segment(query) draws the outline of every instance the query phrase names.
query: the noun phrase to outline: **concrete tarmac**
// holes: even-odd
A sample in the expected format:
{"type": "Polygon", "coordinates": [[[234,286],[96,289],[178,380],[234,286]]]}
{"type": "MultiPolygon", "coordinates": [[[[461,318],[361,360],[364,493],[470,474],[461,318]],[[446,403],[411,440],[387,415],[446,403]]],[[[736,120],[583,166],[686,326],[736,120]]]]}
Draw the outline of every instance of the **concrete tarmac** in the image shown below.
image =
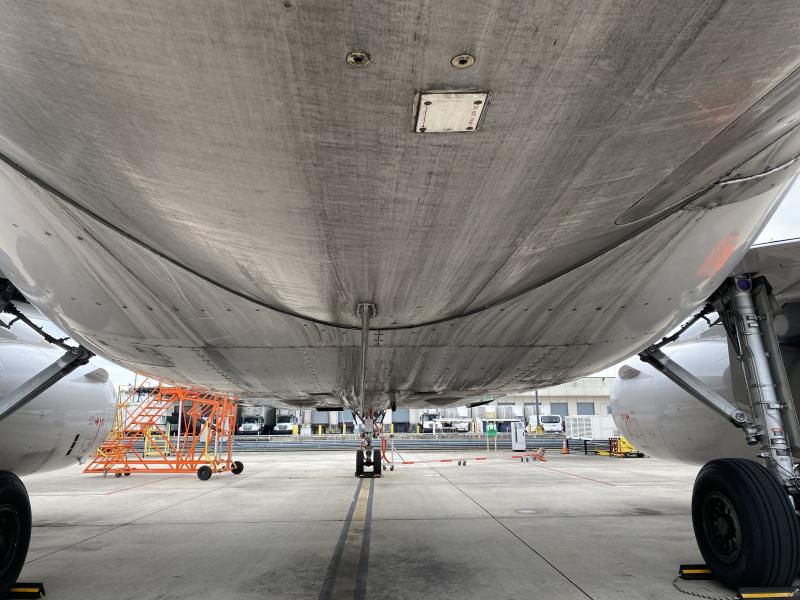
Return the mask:
{"type": "MultiPolygon", "coordinates": [[[[43,581],[50,600],[101,598],[151,600],[183,597],[225,599],[476,599],[688,599],[671,584],[680,563],[702,562],[693,538],[690,515],[691,488],[697,468],[649,459],[622,459],[549,453],[547,463],[520,463],[506,451],[452,453],[430,452],[403,453],[406,461],[380,479],[355,479],[351,452],[245,454],[243,475],[224,473],[204,482],[193,475],[134,475],[122,478],[83,475],[78,467],[25,478],[35,515],[30,555],[20,581],[43,581]],[[467,458],[467,466],[439,460],[467,458]]],[[[686,590],[729,596],[731,591],[706,582],[683,582],[686,590]]]]}

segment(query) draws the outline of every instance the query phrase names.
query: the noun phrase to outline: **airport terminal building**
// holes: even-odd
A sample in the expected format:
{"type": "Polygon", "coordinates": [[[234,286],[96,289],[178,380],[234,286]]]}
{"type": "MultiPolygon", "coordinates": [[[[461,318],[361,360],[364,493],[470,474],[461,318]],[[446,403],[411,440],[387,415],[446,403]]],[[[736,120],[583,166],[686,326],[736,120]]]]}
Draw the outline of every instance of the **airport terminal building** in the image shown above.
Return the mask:
{"type": "MultiPolygon", "coordinates": [[[[471,408],[465,407],[439,408],[400,408],[393,413],[389,410],[383,421],[387,428],[396,433],[424,432],[423,423],[426,419],[457,419],[473,421],[491,419],[518,419],[522,416],[528,423],[536,414],[538,397],[540,415],[581,416],[608,415],[609,389],[614,377],[594,376],[581,378],[568,383],[540,390],[516,394],[498,399],[486,405],[471,408]]],[[[278,423],[269,423],[273,418],[269,408],[241,406],[239,422],[248,418],[255,419],[264,414],[268,433],[304,433],[311,434],[325,434],[353,432],[353,417],[351,411],[328,411],[277,409],[273,417],[278,423]],[[274,424],[277,428],[268,429],[274,424]]]]}

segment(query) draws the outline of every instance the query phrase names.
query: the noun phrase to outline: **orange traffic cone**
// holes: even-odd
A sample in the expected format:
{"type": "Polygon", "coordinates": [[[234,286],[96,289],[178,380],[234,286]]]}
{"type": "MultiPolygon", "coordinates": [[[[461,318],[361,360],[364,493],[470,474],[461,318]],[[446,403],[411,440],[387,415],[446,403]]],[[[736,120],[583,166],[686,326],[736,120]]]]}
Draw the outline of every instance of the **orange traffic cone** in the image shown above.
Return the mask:
{"type": "Polygon", "coordinates": [[[570,454],[568,439],[565,437],[563,441],[562,447],[561,454],[564,455],[570,454]]]}
{"type": "Polygon", "coordinates": [[[534,454],[533,452],[533,458],[534,456],[535,460],[543,462],[547,462],[547,459],[544,452],[543,448],[539,448],[534,454]]]}

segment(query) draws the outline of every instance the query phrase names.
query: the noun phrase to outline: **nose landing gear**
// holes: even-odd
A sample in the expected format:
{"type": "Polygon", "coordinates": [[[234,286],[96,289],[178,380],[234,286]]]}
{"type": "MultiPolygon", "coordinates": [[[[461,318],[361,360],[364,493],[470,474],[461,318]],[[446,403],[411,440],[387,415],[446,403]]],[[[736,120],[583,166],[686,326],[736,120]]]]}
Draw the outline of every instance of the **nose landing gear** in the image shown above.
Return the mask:
{"type": "Polygon", "coordinates": [[[373,446],[373,440],[376,436],[375,427],[375,420],[371,413],[363,418],[364,426],[364,430],[362,433],[363,446],[356,451],[356,466],[355,477],[381,477],[382,473],[382,463],[381,450],[373,446]],[[373,469],[370,471],[365,471],[365,467],[373,469]]]}
{"type": "Polygon", "coordinates": [[[380,478],[382,475],[382,461],[380,449],[373,448],[369,450],[365,448],[357,450],[356,457],[356,468],[355,477],[375,477],[380,478]],[[365,467],[371,467],[373,471],[365,471],[365,467]]]}

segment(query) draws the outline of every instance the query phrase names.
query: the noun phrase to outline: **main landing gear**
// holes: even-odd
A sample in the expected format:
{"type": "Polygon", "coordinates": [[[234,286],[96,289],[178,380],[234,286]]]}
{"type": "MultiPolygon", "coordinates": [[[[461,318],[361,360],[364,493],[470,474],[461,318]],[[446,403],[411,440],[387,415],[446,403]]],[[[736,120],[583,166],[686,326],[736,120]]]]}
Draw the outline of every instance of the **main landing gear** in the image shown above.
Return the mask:
{"type": "Polygon", "coordinates": [[[800,505],[800,481],[791,451],[800,440],[800,428],[773,324],[771,293],[765,278],[731,277],[713,296],[705,309],[678,332],[641,353],[640,357],[709,407],[723,415],[734,425],[743,430],[748,444],[761,446],[758,456],[764,464],[748,459],[724,458],[711,461],[702,468],[695,481],[692,500],[692,519],[696,539],[703,558],[717,579],[731,588],[755,587],[766,588],[790,586],[800,571],[800,527],[797,510],[800,505]],[[691,324],[715,311],[726,330],[730,349],[741,364],[751,410],[748,415],[665,355],[659,348],[675,339],[691,324]]]}
{"type": "Polygon", "coordinates": [[[0,598],[5,598],[13,585],[22,569],[27,554],[31,533],[32,523],[30,503],[26,489],[18,477],[12,473],[5,471],[0,471],[0,598]]]}
{"type": "Polygon", "coordinates": [[[692,500],[692,517],[695,536],[702,555],[717,579],[730,587],[781,587],[791,585],[800,567],[800,535],[795,511],[789,496],[777,478],[759,463],[745,459],[719,459],[706,463],[696,478],[692,500]]]}

